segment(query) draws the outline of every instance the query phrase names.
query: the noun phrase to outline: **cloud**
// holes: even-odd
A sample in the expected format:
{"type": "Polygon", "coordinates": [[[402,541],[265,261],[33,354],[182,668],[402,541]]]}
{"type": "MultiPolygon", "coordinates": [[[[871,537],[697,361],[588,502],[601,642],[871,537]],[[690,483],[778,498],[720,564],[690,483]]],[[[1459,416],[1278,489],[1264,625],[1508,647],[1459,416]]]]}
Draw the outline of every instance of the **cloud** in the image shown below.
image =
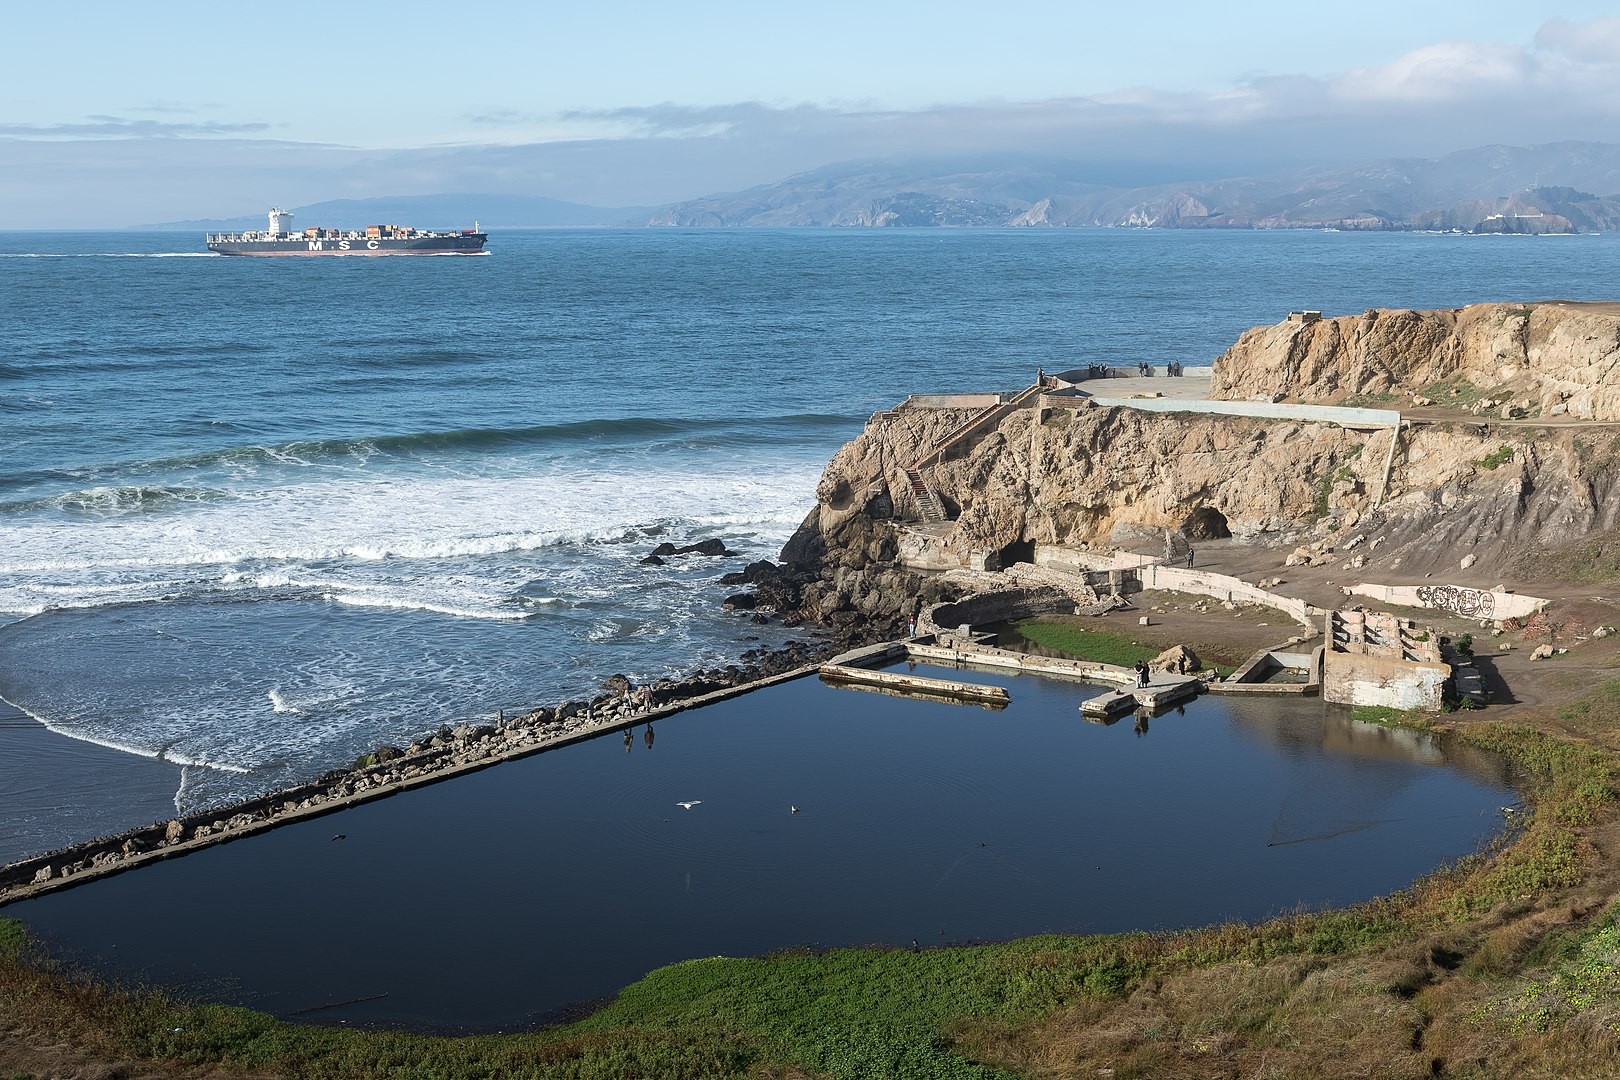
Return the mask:
{"type": "Polygon", "coordinates": [[[195,115],[198,110],[193,107],[171,102],[156,102],[143,105],[129,107],[124,111],[139,113],[147,113],[161,115],[195,115]]]}
{"type": "Polygon", "coordinates": [[[92,225],[234,215],[265,205],[343,197],[471,192],[546,196],[601,206],[661,204],[746,188],[849,160],[1039,158],[1072,180],[1122,186],[1249,175],[1308,165],[1355,165],[1396,157],[1432,158],[1474,146],[1583,140],[1620,142],[1620,17],[1574,22],[1552,19],[1527,43],[1436,42],[1379,64],[1324,76],[1274,75],[1248,79],[1215,92],[1170,92],[1146,86],[1049,100],[948,102],[919,109],[884,109],[868,102],[683,104],[674,102],[540,115],[520,108],[490,108],[464,118],[475,136],[464,145],[362,151],[271,141],[268,124],[134,116],[184,107],[163,102],[59,125],[0,124],[9,169],[0,172],[0,225],[39,223],[50,206],[59,224],[80,205],[112,217],[92,225]]]}
{"type": "Polygon", "coordinates": [[[1563,18],[1551,19],[1540,28],[1535,37],[1535,46],[1544,52],[1559,54],[1579,63],[1605,65],[1620,65],[1620,17],[1593,18],[1583,23],[1572,23],[1563,18]]]}
{"type": "MultiPolygon", "coordinates": [[[[215,121],[191,122],[165,122],[153,120],[133,120],[111,115],[90,115],[82,122],[45,125],[0,122],[0,135],[28,139],[164,138],[250,135],[268,131],[272,125],[263,122],[231,123],[215,121]]],[[[147,111],[160,111],[153,107],[147,111]]]]}
{"type": "Polygon", "coordinates": [[[1408,52],[1391,63],[1377,68],[1355,69],[1331,81],[1329,87],[1334,96],[1349,102],[1430,103],[1459,103],[1482,98],[1495,98],[1523,90],[1529,84],[1535,64],[1526,50],[1514,46],[1452,42],[1427,46],[1408,52]]]}
{"type": "Polygon", "coordinates": [[[463,118],[472,125],[508,128],[549,122],[553,118],[539,114],[507,109],[502,109],[467,115],[463,118]]]}

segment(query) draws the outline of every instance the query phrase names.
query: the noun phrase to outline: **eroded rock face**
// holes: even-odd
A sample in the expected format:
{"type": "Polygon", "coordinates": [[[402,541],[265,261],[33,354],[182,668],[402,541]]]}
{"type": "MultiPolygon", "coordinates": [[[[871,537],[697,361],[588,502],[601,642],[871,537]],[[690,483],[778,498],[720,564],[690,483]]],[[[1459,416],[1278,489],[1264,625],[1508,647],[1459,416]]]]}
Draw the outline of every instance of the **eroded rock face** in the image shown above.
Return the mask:
{"type": "Polygon", "coordinates": [[[1454,574],[1469,555],[1466,574],[1489,574],[1620,525],[1620,443],[1602,428],[1493,426],[1483,420],[1577,417],[1620,421],[1620,304],[1485,304],[1432,312],[1390,311],[1251,329],[1217,361],[1213,396],[1338,402],[1359,394],[1401,409],[1421,398],[1454,418],[1401,430],[1356,431],[1322,423],[1092,407],[1015,410],[956,446],[940,463],[927,454],[974,414],[967,410],[904,408],[882,414],[834,456],[818,485],[816,505],[781,555],[801,581],[804,614],[828,622],[903,611],[918,582],[898,564],[897,522],[929,518],[915,483],[921,478],[949,520],[926,531],[927,565],[948,566],[1017,558],[1032,545],[1113,546],[1174,533],[1199,540],[1224,536],[1300,551],[1292,562],[1326,566],[1337,543],[1372,539],[1365,549],[1338,561],[1362,566],[1454,574]]]}
{"type": "MultiPolygon", "coordinates": [[[[1312,565],[1334,561],[1334,545],[1364,539],[1365,564],[1454,574],[1465,555],[1477,556],[1468,573],[1484,574],[1620,524],[1620,446],[1607,428],[1493,429],[1467,422],[1406,427],[1391,457],[1391,430],[1355,431],[1328,424],[1094,408],[1051,411],[1043,421],[1035,409],[1014,412],[960,457],[926,469],[926,479],[957,517],[940,528],[939,543],[965,565],[973,553],[1010,551],[1016,545],[1101,546],[1217,522],[1236,538],[1253,543],[1320,552],[1320,558],[1297,558],[1312,565]]],[[[863,495],[813,509],[783,555],[798,554],[813,583],[805,587],[807,607],[817,612],[883,610],[916,590],[895,564],[895,526],[870,492],[881,481],[895,491],[910,483],[901,468],[884,469],[895,456],[878,424],[840,450],[828,468],[820,490],[863,495]]]]}
{"type": "Polygon", "coordinates": [[[1373,309],[1365,314],[1252,328],[1216,361],[1212,397],[1269,400],[1277,394],[1299,401],[1334,402],[1350,397],[1388,397],[1392,408],[1415,403],[1458,408],[1499,419],[1565,415],[1596,420],[1620,420],[1620,305],[1563,303],[1479,304],[1453,310],[1426,311],[1373,309]]]}

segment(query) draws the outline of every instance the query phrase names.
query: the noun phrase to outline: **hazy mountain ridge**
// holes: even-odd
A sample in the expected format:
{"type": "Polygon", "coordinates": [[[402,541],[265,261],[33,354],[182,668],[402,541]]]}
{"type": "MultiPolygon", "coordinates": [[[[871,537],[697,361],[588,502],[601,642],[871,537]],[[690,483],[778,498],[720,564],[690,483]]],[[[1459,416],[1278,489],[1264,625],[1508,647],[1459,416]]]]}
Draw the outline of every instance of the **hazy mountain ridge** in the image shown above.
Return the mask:
{"type": "Polygon", "coordinates": [[[979,163],[967,167],[916,162],[853,162],[830,166],[757,188],[680,203],[653,213],[645,223],[657,226],[848,226],[852,227],[983,226],[1047,227],[1090,226],[1193,228],[1329,228],[1375,230],[1437,229],[1496,232],[1613,231],[1620,228],[1620,193],[1620,177],[1620,145],[1567,142],[1530,147],[1486,146],[1431,159],[1390,159],[1345,169],[1312,168],[1272,175],[1123,187],[1087,183],[1072,174],[1083,168],[1011,163],[999,168],[979,163]]]}
{"type": "MultiPolygon", "coordinates": [[[[1433,230],[1526,233],[1620,231],[1620,144],[1565,142],[1528,147],[1484,146],[1431,159],[1393,158],[1347,168],[1312,167],[1265,175],[1121,186],[1119,177],[1133,170],[1119,163],[1009,156],[951,160],[862,160],[837,163],[743,191],[711,195],[659,208],[589,206],[540,196],[452,194],[332,200],[292,208],[296,225],[353,228],[386,222],[433,228],[560,226],[808,227],[984,227],[1333,228],[1347,230],[1433,230]]],[[[210,231],[263,228],[261,211],[239,217],[162,223],[141,228],[210,231]]]]}

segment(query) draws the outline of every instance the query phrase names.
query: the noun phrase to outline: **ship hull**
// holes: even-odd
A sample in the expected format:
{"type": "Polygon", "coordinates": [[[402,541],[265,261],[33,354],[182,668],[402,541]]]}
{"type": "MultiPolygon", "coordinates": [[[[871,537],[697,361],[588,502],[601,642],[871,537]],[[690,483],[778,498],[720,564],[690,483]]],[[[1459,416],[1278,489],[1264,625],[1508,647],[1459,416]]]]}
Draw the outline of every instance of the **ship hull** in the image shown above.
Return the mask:
{"type": "Polygon", "coordinates": [[[487,233],[468,233],[454,236],[402,238],[342,239],[310,239],[302,237],[282,240],[221,240],[208,242],[209,250],[222,255],[251,256],[374,256],[397,255],[488,255],[483,246],[487,239],[487,233]]]}

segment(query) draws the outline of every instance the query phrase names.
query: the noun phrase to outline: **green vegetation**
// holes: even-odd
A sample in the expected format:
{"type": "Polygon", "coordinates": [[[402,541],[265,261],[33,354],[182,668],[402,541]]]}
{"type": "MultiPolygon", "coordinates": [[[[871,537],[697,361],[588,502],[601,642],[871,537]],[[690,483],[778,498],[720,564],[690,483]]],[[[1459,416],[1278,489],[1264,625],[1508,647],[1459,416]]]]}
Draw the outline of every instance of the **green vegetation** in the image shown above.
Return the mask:
{"type": "MultiPolygon", "coordinates": [[[[1255,925],[1231,924],[1190,931],[1084,937],[1051,935],[979,947],[792,950],[764,958],[694,960],[653,971],[597,1014],[566,1027],[526,1034],[461,1039],[290,1025],[244,1009],[186,1005],[147,991],[124,991],[66,973],[30,946],[17,923],[0,919],[0,1000],[12,1041],[72,1045],[109,1060],[165,1064],[188,1075],[210,1064],[292,1078],[411,1077],[708,1078],[1094,1076],[1466,1076],[1483,1077],[1620,1075],[1620,907],[1581,899],[1601,862],[1590,832],[1613,827],[1620,756],[1613,748],[1556,737],[1526,724],[1465,724],[1452,738],[1500,755],[1524,778],[1525,811],[1508,816],[1509,831],[1493,849],[1458,862],[1393,895],[1340,911],[1293,913],[1255,925]]],[[[1620,738],[1620,680],[1614,680],[1557,714],[1560,726],[1599,739],[1620,738]]],[[[1353,715],[1381,723],[1428,725],[1427,717],[1359,708],[1353,715]]],[[[1088,649],[1131,647],[1116,635],[1078,631],[1088,649]]]]}
{"type": "Polygon", "coordinates": [[[1487,470],[1493,470],[1511,461],[1515,454],[1515,449],[1510,445],[1505,445],[1485,457],[1474,462],[1475,467],[1487,470]]]}
{"type": "Polygon", "coordinates": [[[1342,403],[1345,407],[1356,408],[1377,408],[1388,404],[1396,400],[1396,395],[1391,392],[1375,392],[1373,393],[1358,393],[1347,396],[1342,403]]]}
{"type": "Polygon", "coordinates": [[[1505,391],[1505,387],[1498,386],[1490,388],[1477,386],[1461,376],[1454,376],[1428,385],[1421,391],[1421,395],[1430,398],[1439,405],[1466,408],[1483,399],[1497,396],[1498,392],[1505,391]]]}
{"type": "Polygon", "coordinates": [[[1401,710],[1385,706],[1356,706],[1350,709],[1351,719],[1380,726],[1394,728],[1401,727],[1427,730],[1431,726],[1425,714],[1418,710],[1401,710]]]}
{"type": "MultiPolygon", "coordinates": [[[[1141,642],[1118,634],[1086,628],[1069,616],[1039,616],[1010,623],[1012,631],[1025,639],[1067,657],[1130,668],[1140,661],[1153,659],[1175,642],[1141,642]]],[[[1225,647],[1194,642],[1185,642],[1199,657],[1204,666],[1215,671],[1224,678],[1230,675],[1248,656],[1236,653],[1225,647]]]]}
{"type": "Polygon", "coordinates": [[[1556,1030],[1595,1008],[1608,1007],[1620,999],[1620,906],[1609,910],[1598,924],[1587,933],[1562,943],[1565,962],[1544,979],[1532,982],[1512,997],[1490,1003],[1475,1012],[1475,1020],[1503,1019],[1518,1032],[1546,1032],[1556,1030]]]}
{"type": "Polygon", "coordinates": [[[1069,623],[1043,618],[1030,618],[1013,623],[1018,633],[1030,641],[1074,658],[1130,668],[1139,662],[1152,660],[1164,650],[1142,645],[1119,634],[1082,628],[1069,623]]]}
{"type": "MultiPolygon", "coordinates": [[[[1316,495],[1313,507],[1313,517],[1317,519],[1324,517],[1329,513],[1332,490],[1337,483],[1355,479],[1355,472],[1348,462],[1343,464],[1335,471],[1324,475],[1316,483],[1316,495]]],[[[1360,447],[1355,448],[1359,454],[1360,447]]]]}

